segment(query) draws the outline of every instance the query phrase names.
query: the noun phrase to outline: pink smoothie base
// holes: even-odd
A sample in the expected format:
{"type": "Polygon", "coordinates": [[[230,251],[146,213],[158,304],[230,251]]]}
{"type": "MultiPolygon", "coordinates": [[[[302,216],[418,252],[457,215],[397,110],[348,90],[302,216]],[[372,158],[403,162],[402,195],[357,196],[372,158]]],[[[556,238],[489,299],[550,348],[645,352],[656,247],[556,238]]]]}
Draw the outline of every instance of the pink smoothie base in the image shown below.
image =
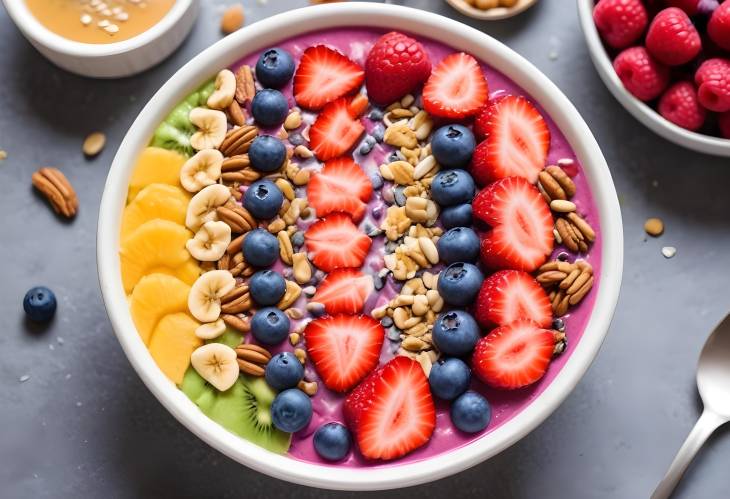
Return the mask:
{"type": "MultiPolygon", "coordinates": [[[[488,428],[479,434],[464,434],[451,425],[448,403],[436,401],[437,423],[433,437],[426,445],[400,459],[385,463],[366,460],[355,450],[344,460],[334,464],[320,459],[313,448],[312,435],[319,426],[330,421],[343,421],[342,406],[345,396],[327,390],[321,382],[319,391],[312,399],[314,412],[310,425],[293,436],[289,456],[302,461],[335,467],[383,467],[415,462],[453,451],[478,439],[489,438],[489,434],[523,410],[544,391],[565,365],[581,338],[592,311],[598,287],[602,240],[597,212],[586,180],[579,166],[574,181],[577,187],[577,193],[573,200],[596,232],[597,237],[588,254],[580,257],[590,262],[594,269],[595,282],[592,290],[578,307],[574,308],[564,317],[568,342],[564,353],[554,358],[545,376],[537,383],[524,389],[512,391],[502,391],[489,388],[477,380],[473,381],[471,388],[483,394],[492,406],[492,417],[488,428]]],[[[328,30],[299,36],[280,42],[278,46],[289,51],[297,63],[305,48],[318,44],[326,44],[339,50],[363,66],[371,45],[385,32],[369,29],[348,28],[328,30]]],[[[549,165],[560,160],[570,159],[577,163],[576,157],[567,141],[541,107],[537,104],[551,131],[551,145],[548,158],[549,165]]],[[[482,66],[488,81],[491,98],[504,94],[527,95],[519,86],[482,62],[482,66]]],[[[355,159],[367,172],[376,171],[379,165],[391,151],[391,147],[379,144],[370,154],[364,157],[355,152],[355,159]]],[[[386,207],[379,191],[376,191],[369,205],[368,214],[360,227],[369,222],[379,227],[386,207]]],[[[447,46],[418,35],[414,35],[425,47],[434,65],[454,50],[447,46]]],[[[383,267],[382,257],[384,241],[382,236],[374,239],[368,259],[363,268],[375,273],[383,267]]],[[[396,292],[397,287],[390,280],[383,289],[366,304],[366,313],[389,300],[396,292]]],[[[393,357],[398,345],[386,338],[381,357],[381,365],[393,357]]],[[[244,64],[254,67],[260,53],[255,53],[242,58],[232,69],[244,64]]],[[[305,377],[310,380],[318,380],[316,372],[308,363],[305,377]]],[[[281,91],[288,97],[291,108],[295,105],[290,85],[281,91]]],[[[301,168],[318,167],[314,159],[300,164],[301,168]]],[[[366,128],[370,131],[375,123],[365,119],[366,128]]],[[[307,302],[302,297],[297,305],[303,309],[307,302]]],[[[566,249],[556,247],[553,258],[566,249]]],[[[311,221],[300,224],[304,229],[311,221]]],[[[292,349],[286,345],[280,349],[292,349]]],[[[304,196],[304,190],[297,194],[304,196]]]]}

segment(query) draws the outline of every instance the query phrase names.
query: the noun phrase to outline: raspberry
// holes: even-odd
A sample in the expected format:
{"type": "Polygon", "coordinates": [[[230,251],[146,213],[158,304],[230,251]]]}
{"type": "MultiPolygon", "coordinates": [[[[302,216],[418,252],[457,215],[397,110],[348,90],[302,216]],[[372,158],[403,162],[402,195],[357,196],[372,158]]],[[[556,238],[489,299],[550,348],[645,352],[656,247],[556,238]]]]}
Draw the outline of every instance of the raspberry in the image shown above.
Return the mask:
{"type": "Polygon", "coordinates": [[[724,113],[718,114],[718,123],[722,137],[730,139],[730,112],[726,112],[724,113]]]}
{"type": "Polygon", "coordinates": [[[399,32],[390,32],[378,39],[368,55],[366,61],[366,85],[369,98],[379,104],[389,104],[401,98],[413,90],[427,79],[431,73],[431,63],[428,55],[422,45],[417,41],[399,32]]]}
{"type": "Polygon", "coordinates": [[[721,112],[730,111],[730,59],[714,58],[706,61],[701,65],[695,74],[695,82],[698,87],[698,93],[700,104],[710,111],[721,112]]]}
{"type": "Polygon", "coordinates": [[[707,31],[709,36],[717,45],[726,50],[730,50],[730,2],[725,1],[713,13],[707,26],[707,31]]]}
{"type": "Polygon", "coordinates": [[[644,47],[633,47],[624,50],[617,56],[613,63],[614,69],[627,90],[636,97],[643,101],[649,101],[659,96],[669,83],[669,71],[667,67],[662,65],[652,58],[644,47]]]}
{"type": "Polygon", "coordinates": [[[629,46],[640,38],[648,24],[648,14],[641,0],[600,0],[595,7],[593,13],[594,21],[600,34],[607,44],[615,48],[624,48],[629,46]]]}
{"type": "Polygon", "coordinates": [[[700,128],[704,123],[706,116],[706,111],[700,104],[698,100],[696,91],[693,84],[685,81],[681,81],[674,84],[668,88],[659,101],[658,108],[659,113],[667,120],[683,128],[694,131],[700,128]]]}
{"type": "Polygon", "coordinates": [[[698,11],[698,4],[700,0],[666,0],[666,4],[671,7],[675,7],[679,8],[685,12],[689,16],[695,15],[698,11]]]}
{"type": "Polygon", "coordinates": [[[671,66],[684,64],[695,58],[699,53],[702,47],[700,36],[686,13],[677,7],[670,7],[659,12],[650,25],[646,37],[646,46],[649,53],[662,63],[671,66]]]}

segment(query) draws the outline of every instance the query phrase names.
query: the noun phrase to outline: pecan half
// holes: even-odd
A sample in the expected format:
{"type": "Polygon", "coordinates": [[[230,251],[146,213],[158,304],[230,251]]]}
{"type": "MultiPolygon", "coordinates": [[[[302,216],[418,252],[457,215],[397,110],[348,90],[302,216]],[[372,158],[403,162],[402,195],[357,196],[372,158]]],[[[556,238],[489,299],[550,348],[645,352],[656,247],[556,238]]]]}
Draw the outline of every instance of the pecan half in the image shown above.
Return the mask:
{"type": "Polygon", "coordinates": [[[78,209],[78,199],[73,188],[65,176],[60,170],[50,167],[44,167],[35,172],[32,176],[32,184],[37,189],[47,198],[55,212],[67,218],[71,218],[75,216],[78,209]]]}
{"type": "Polygon", "coordinates": [[[243,65],[235,72],[236,82],[236,86],[235,99],[240,105],[244,105],[251,101],[255,95],[256,91],[251,67],[247,65],[243,65]]]}
{"type": "Polygon", "coordinates": [[[237,360],[240,370],[245,373],[254,376],[263,376],[265,371],[265,367],[271,358],[271,353],[263,347],[252,344],[241,344],[235,348],[237,356],[237,360]]]}
{"type": "Polygon", "coordinates": [[[240,332],[245,333],[250,331],[250,321],[248,317],[231,314],[222,314],[221,318],[227,326],[240,332]]]}
{"type": "Polygon", "coordinates": [[[569,307],[579,304],[592,288],[594,280],[592,267],[586,260],[578,260],[573,263],[555,260],[548,262],[539,268],[536,275],[536,279],[548,292],[554,314],[559,317],[567,313],[569,307]]]}
{"type": "Polygon", "coordinates": [[[576,187],[573,181],[562,168],[556,165],[550,165],[538,174],[538,187],[548,203],[554,200],[567,200],[573,197],[576,192],[576,187]]]}
{"type": "Polygon", "coordinates": [[[251,144],[258,134],[258,128],[251,125],[246,125],[231,129],[226,135],[219,148],[225,157],[229,157],[246,153],[248,150],[251,144]]]}

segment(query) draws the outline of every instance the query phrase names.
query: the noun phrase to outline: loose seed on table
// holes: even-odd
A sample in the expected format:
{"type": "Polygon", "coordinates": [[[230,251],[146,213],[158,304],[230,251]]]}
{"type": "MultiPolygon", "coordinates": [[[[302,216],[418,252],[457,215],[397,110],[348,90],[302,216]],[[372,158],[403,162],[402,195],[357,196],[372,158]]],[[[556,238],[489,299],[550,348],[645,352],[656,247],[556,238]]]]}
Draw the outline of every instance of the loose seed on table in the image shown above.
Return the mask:
{"type": "Polygon", "coordinates": [[[105,145],[106,139],[105,135],[101,132],[94,132],[87,136],[83,143],[82,149],[84,154],[90,157],[98,155],[101,152],[105,145]]]}
{"type": "Polygon", "coordinates": [[[234,32],[243,26],[245,18],[243,6],[239,4],[233,5],[224,11],[221,20],[220,29],[226,35],[234,32]]]}
{"type": "Polygon", "coordinates": [[[658,218],[650,218],[645,221],[644,228],[645,232],[651,236],[656,237],[660,236],[664,231],[664,225],[662,220],[658,218]]]}

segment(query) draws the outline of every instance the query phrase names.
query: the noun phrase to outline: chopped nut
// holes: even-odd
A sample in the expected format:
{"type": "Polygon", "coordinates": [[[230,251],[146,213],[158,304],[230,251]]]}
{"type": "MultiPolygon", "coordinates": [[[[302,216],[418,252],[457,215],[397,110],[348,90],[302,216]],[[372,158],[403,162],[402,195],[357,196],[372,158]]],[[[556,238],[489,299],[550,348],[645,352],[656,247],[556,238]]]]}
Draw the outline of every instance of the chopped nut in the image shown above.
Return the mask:
{"type": "Polygon", "coordinates": [[[309,158],[313,157],[313,152],[305,146],[300,144],[295,147],[293,153],[294,151],[294,154],[302,158],[309,158]]]}
{"type": "Polygon", "coordinates": [[[559,199],[556,199],[550,202],[550,208],[554,211],[560,213],[567,213],[576,211],[576,206],[573,202],[559,199]]]}
{"type": "Polygon", "coordinates": [[[87,136],[83,143],[82,149],[84,154],[89,157],[97,156],[102,150],[106,142],[106,136],[101,132],[94,132],[87,136]]]}
{"type": "Polygon", "coordinates": [[[307,357],[306,351],[300,348],[296,348],[294,351],[294,354],[303,365],[306,361],[307,357]]]}
{"type": "Polygon", "coordinates": [[[292,346],[296,346],[299,343],[300,339],[300,334],[296,332],[292,332],[289,336],[289,341],[292,346]]]}
{"type": "Polygon", "coordinates": [[[418,242],[421,250],[431,264],[437,264],[439,261],[439,255],[435,244],[430,238],[426,237],[419,237],[418,242]]]}
{"type": "Polygon", "coordinates": [[[308,282],[312,279],[312,269],[305,252],[294,253],[292,257],[293,267],[293,275],[295,279],[300,285],[308,282]]]}
{"type": "Polygon", "coordinates": [[[309,382],[301,380],[297,386],[301,390],[309,396],[313,396],[317,393],[318,389],[318,384],[315,382],[309,382]]]}
{"type": "Polygon", "coordinates": [[[662,220],[658,218],[650,218],[645,221],[644,228],[645,232],[653,237],[657,237],[663,234],[664,230],[664,225],[662,220]]]}
{"type": "Polygon", "coordinates": [[[298,299],[301,294],[301,288],[295,281],[286,280],[286,290],[284,295],[277,305],[275,306],[281,310],[285,310],[291,306],[298,299]]]}
{"type": "Polygon", "coordinates": [[[284,122],[284,128],[287,130],[292,130],[296,129],[300,127],[302,123],[302,119],[301,114],[297,111],[292,111],[286,118],[284,122]]]}
{"type": "Polygon", "coordinates": [[[402,124],[396,123],[389,126],[384,133],[384,143],[397,147],[405,147],[409,149],[415,148],[418,144],[418,139],[417,139],[414,131],[410,129],[407,124],[403,123],[402,124]]]}
{"type": "Polygon", "coordinates": [[[293,265],[293,248],[290,237],[287,232],[282,230],[277,233],[277,238],[279,242],[279,250],[282,261],[288,265],[293,265]]]}
{"type": "Polygon", "coordinates": [[[413,183],[414,179],[414,171],[415,169],[413,165],[406,161],[396,161],[389,164],[388,168],[392,176],[392,180],[397,184],[402,185],[409,185],[413,183]]]}
{"type": "Polygon", "coordinates": [[[221,18],[220,30],[226,35],[234,32],[242,27],[245,19],[243,6],[239,4],[231,6],[225,10],[221,18]]]}

